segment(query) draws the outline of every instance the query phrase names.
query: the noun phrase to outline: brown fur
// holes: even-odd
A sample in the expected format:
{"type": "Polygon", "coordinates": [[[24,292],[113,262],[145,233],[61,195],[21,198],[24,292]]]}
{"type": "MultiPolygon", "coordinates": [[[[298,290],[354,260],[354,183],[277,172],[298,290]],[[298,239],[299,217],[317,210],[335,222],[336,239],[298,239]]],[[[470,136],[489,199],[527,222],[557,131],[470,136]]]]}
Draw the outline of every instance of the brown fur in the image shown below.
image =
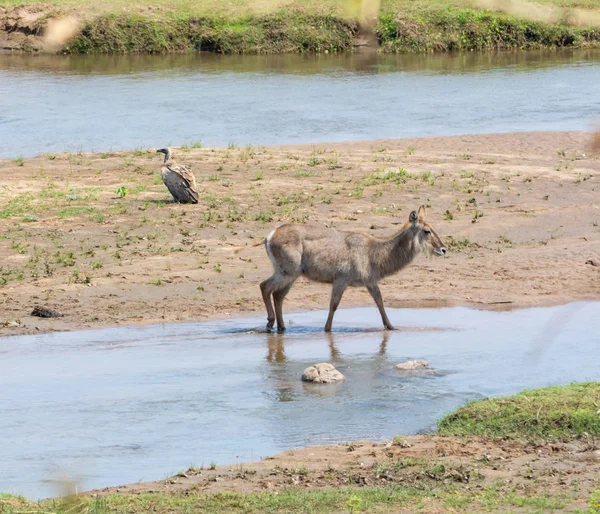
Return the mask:
{"type": "Polygon", "coordinates": [[[394,329],[387,316],[378,284],[380,279],[399,271],[410,263],[420,251],[442,255],[446,253],[441,240],[429,224],[425,222],[425,208],[421,206],[418,213],[414,211],[410,214],[408,222],[394,235],[388,239],[377,238],[367,234],[293,224],[284,224],[263,241],[274,268],[274,274],[260,285],[268,316],[267,328],[272,328],[276,320],[279,332],[285,330],[282,312],[283,301],[296,279],[303,275],[310,280],[333,284],[329,315],[324,330],[330,332],[334,315],[345,289],[350,286],[365,286],[372,296],[379,309],[385,329],[394,329]],[[270,300],[273,296],[274,308],[270,300]]]}

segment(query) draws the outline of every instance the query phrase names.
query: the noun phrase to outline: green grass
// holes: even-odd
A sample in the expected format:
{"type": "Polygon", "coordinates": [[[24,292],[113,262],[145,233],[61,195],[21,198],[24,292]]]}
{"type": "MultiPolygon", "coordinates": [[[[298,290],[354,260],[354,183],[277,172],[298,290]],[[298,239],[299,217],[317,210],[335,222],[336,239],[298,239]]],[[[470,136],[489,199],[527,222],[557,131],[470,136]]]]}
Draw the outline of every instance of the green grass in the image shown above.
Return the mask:
{"type": "Polygon", "coordinates": [[[79,217],[82,215],[88,215],[89,219],[91,219],[98,222],[100,218],[104,218],[101,212],[98,208],[92,207],[69,207],[64,209],[59,210],[57,215],[59,219],[74,218],[79,217]]]}
{"type": "Polygon", "coordinates": [[[25,193],[11,198],[0,210],[0,218],[11,218],[15,216],[19,216],[28,215],[28,212],[31,208],[31,203],[34,199],[33,195],[29,193],[25,193]]]}
{"type": "Polygon", "coordinates": [[[314,170],[298,169],[298,170],[294,172],[293,176],[296,178],[313,177],[318,177],[320,173],[314,170]]]}
{"type": "MultiPolygon", "coordinates": [[[[186,494],[168,493],[115,494],[100,498],[90,498],[83,496],[37,502],[29,502],[21,497],[0,494],[0,511],[4,514],[22,514],[34,512],[39,514],[84,512],[88,514],[134,514],[151,512],[159,514],[216,513],[272,514],[298,512],[308,514],[350,513],[354,512],[385,513],[409,510],[420,511],[426,505],[440,513],[445,508],[472,511],[504,511],[518,508],[520,512],[540,512],[563,511],[574,498],[573,493],[551,494],[544,492],[533,494],[507,486],[502,487],[492,484],[479,490],[461,490],[455,485],[445,485],[433,488],[423,486],[347,487],[318,491],[308,491],[296,488],[270,493],[222,493],[204,494],[190,490],[186,494]]],[[[590,508],[589,513],[596,513],[597,492],[589,501],[590,508]]]]}
{"type": "Polygon", "coordinates": [[[243,16],[235,15],[231,18],[211,15],[205,16],[184,15],[178,16],[166,15],[159,19],[140,14],[110,14],[102,15],[88,22],[80,36],[66,47],[65,51],[73,53],[111,53],[146,52],[151,53],[175,51],[205,50],[221,53],[275,53],[337,51],[351,49],[354,38],[352,24],[331,16],[292,11],[294,10],[243,16]]]}
{"type": "MultiPolygon", "coordinates": [[[[424,497],[431,497],[432,493],[418,491],[417,489],[401,487],[388,488],[342,488],[333,490],[309,492],[296,490],[282,491],[277,494],[265,493],[253,493],[249,494],[231,493],[205,494],[194,493],[187,495],[168,494],[112,495],[106,498],[94,499],[82,498],[68,502],[55,500],[42,503],[40,510],[34,510],[41,514],[65,514],[75,507],[71,512],[87,512],[91,514],[128,513],[134,514],[151,512],[160,513],[285,513],[295,512],[326,514],[338,512],[350,512],[349,507],[360,503],[360,510],[370,512],[389,512],[389,508],[401,508],[412,504],[424,497]]],[[[13,514],[25,512],[27,508],[36,504],[5,496],[0,501],[13,506],[4,509],[0,502],[0,512],[13,514]]]]}
{"type": "Polygon", "coordinates": [[[271,222],[272,221],[274,217],[274,213],[271,211],[261,211],[257,213],[256,213],[254,217],[254,221],[259,221],[265,223],[271,222]]]}
{"type": "Polygon", "coordinates": [[[402,168],[397,169],[392,169],[388,170],[380,169],[373,173],[364,177],[363,181],[366,186],[376,185],[385,183],[392,182],[398,185],[405,183],[408,180],[416,177],[402,168]]]}
{"type": "Polygon", "coordinates": [[[570,384],[566,386],[557,386],[529,391],[510,397],[487,399],[472,403],[441,419],[438,424],[439,433],[443,435],[467,436],[472,435],[496,438],[511,438],[531,440],[546,440],[569,441],[576,439],[596,438],[600,436],[600,383],[596,382],[570,384]]]}
{"type": "MultiPolygon", "coordinates": [[[[163,52],[205,50],[222,53],[327,53],[351,50],[359,37],[358,23],[347,16],[347,2],[332,0],[299,0],[293,3],[289,0],[209,0],[205,2],[154,0],[144,2],[144,6],[156,6],[152,11],[123,0],[105,0],[98,6],[90,0],[52,0],[51,5],[72,7],[85,14],[86,22],[79,37],[67,45],[62,51],[74,53],[92,53],[163,52]]],[[[376,34],[383,52],[419,52],[498,49],[524,49],[556,47],[600,46],[600,28],[571,27],[560,22],[548,23],[531,18],[473,8],[467,0],[384,0],[381,5],[376,34]]],[[[535,4],[549,4],[556,7],[598,9],[600,0],[538,0],[535,4]]],[[[21,4],[21,0],[0,0],[0,6],[21,4]]],[[[314,156],[307,165],[314,166],[320,164],[321,158],[314,156]]],[[[191,147],[200,147],[202,143],[196,142],[191,147]]]]}

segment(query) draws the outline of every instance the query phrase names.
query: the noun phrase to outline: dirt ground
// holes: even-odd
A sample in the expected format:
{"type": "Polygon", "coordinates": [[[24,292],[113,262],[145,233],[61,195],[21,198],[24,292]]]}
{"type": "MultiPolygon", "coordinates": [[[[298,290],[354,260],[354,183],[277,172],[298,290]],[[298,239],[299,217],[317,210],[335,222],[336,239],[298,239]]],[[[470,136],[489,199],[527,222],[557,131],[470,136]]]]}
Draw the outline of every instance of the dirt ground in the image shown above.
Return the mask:
{"type": "MultiPolygon", "coordinates": [[[[409,436],[385,443],[360,442],[328,447],[309,447],[297,450],[290,450],[254,463],[215,467],[191,468],[165,480],[108,488],[87,493],[93,496],[116,494],[162,493],[275,492],[298,488],[309,490],[329,489],[342,486],[375,486],[402,485],[430,489],[451,490],[453,494],[483,495],[492,491],[498,496],[523,495],[564,497],[562,512],[585,508],[587,497],[597,488],[600,469],[600,450],[587,443],[551,443],[529,444],[512,441],[492,441],[475,438],[461,440],[457,438],[432,436],[409,436]]],[[[432,502],[432,510],[423,505],[420,510],[440,512],[439,503],[432,502]]],[[[470,506],[469,511],[478,510],[475,506],[470,506]]]]}
{"type": "MultiPolygon", "coordinates": [[[[371,233],[379,237],[391,236],[421,203],[428,207],[428,219],[449,248],[445,258],[419,258],[408,268],[380,283],[387,307],[470,305],[483,308],[538,306],[600,297],[600,160],[590,152],[591,133],[578,132],[536,132],[275,147],[177,148],[175,159],[192,166],[200,186],[199,205],[175,205],[159,176],[162,155],[152,149],[118,152],[42,155],[35,158],[0,161],[0,305],[0,336],[129,324],[202,320],[265,313],[258,284],[270,274],[271,266],[263,247],[249,248],[235,256],[233,249],[258,242],[280,223],[297,222],[371,233]],[[30,316],[35,305],[55,309],[65,317],[46,319],[30,316]]],[[[285,312],[328,308],[329,286],[300,280],[286,299],[285,312]]],[[[374,305],[366,290],[348,289],[340,306],[374,305]]]]}

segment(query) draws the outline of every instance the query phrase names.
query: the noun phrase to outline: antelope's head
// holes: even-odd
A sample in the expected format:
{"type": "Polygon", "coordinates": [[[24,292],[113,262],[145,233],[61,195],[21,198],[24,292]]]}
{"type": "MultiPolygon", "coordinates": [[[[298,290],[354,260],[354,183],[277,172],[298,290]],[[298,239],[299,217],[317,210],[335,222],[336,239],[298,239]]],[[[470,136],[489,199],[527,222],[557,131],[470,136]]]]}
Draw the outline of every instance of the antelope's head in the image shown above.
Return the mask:
{"type": "Polygon", "coordinates": [[[412,211],[409,216],[409,224],[413,232],[415,243],[419,250],[427,255],[436,254],[434,255],[442,256],[446,254],[446,250],[440,238],[429,224],[425,222],[426,214],[425,207],[421,206],[418,211],[412,211]]]}

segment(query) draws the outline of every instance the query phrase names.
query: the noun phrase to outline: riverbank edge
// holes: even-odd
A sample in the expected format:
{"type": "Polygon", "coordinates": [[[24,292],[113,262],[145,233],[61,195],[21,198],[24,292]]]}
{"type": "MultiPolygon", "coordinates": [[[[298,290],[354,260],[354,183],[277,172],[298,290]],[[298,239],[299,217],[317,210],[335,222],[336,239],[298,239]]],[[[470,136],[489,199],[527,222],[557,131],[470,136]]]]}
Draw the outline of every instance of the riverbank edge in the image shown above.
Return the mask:
{"type": "Polygon", "coordinates": [[[232,16],[180,13],[156,7],[151,10],[94,14],[47,4],[26,4],[18,7],[0,7],[0,48],[36,53],[46,51],[70,54],[166,53],[202,51],[231,54],[331,53],[364,50],[394,53],[413,53],[459,51],[519,50],[550,48],[585,48],[600,47],[600,28],[589,28],[539,22],[498,12],[451,6],[431,6],[417,10],[382,10],[374,31],[364,31],[358,23],[332,11],[317,11],[299,7],[258,14],[251,13],[232,16]],[[71,42],[52,46],[46,44],[45,39],[50,21],[66,17],[80,22],[71,42]]]}
{"type": "MultiPolygon", "coordinates": [[[[266,315],[263,309],[248,309],[248,310],[218,314],[214,313],[195,319],[159,321],[157,319],[143,320],[132,319],[125,323],[98,323],[91,326],[87,323],[77,323],[69,324],[68,328],[43,327],[38,324],[35,329],[14,332],[9,334],[0,334],[0,338],[15,338],[36,335],[119,329],[137,327],[143,327],[207,323],[240,319],[264,318],[264,323],[266,327],[266,315]]],[[[432,301],[408,300],[400,304],[393,301],[388,302],[388,309],[449,309],[462,307],[474,310],[499,311],[510,311],[543,308],[549,308],[578,303],[585,303],[600,302],[600,297],[593,295],[573,295],[572,297],[556,299],[550,299],[528,303],[522,299],[521,301],[514,301],[483,303],[466,300],[462,301],[449,300],[439,301],[432,301]]],[[[342,312],[349,309],[371,308],[376,309],[374,305],[367,301],[345,299],[345,305],[338,310],[342,312]]],[[[289,316],[307,312],[307,309],[297,308],[286,309],[289,316]]],[[[323,311],[323,320],[325,320],[328,310],[324,307],[316,309],[311,307],[310,311],[323,311]]]]}

